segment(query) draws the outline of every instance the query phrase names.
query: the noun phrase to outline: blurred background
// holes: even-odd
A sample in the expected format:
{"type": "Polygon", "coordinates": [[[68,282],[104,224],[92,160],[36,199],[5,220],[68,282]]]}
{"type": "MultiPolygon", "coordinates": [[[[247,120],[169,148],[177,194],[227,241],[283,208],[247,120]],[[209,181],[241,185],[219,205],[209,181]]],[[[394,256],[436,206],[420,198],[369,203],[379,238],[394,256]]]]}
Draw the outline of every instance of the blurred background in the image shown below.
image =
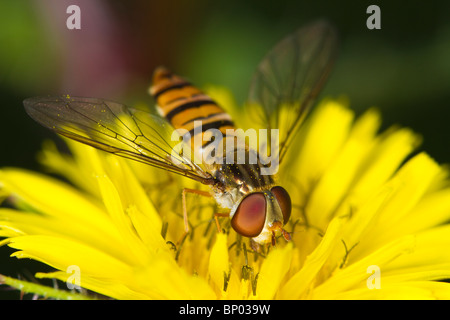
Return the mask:
{"type": "MultiPolygon", "coordinates": [[[[27,116],[21,102],[29,96],[64,94],[107,98],[131,105],[138,103],[153,104],[147,93],[153,69],[159,65],[164,65],[200,86],[211,84],[225,86],[233,92],[238,104],[244,102],[252,73],[261,58],[282,37],[312,20],[326,18],[335,24],[340,34],[341,47],[335,67],[321,96],[338,97],[344,95],[349,99],[351,107],[359,114],[373,105],[382,111],[384,127],[396,124],[410,127],[424,136],[424,140],[421,150],[425,150],[440,163],[450,163],[449,137],[450,95],[450,1],[443,1],[366,1],[362,0],[346,1],[319,0],[315,1],[217,0],[146,1],[92,0],[23,0],[0,2],[0,167],[13,166],[36,170],[40,169],[35,157],[45,137],[55,139],[55,135],[37,124],[27,116]],[[381,10],[381,30],[370,30],[366,27],[367,7],[375,3],[381,10]],[[71,5],[78,5],[81,10],[81,30],[70,30],[65,26],[69,15],[65,10],[71,5]]],[[[13,276],[24,273],[24,264],[8,257],[12,250],[3,246],[0,250],[0,272],[13,276]]]]}

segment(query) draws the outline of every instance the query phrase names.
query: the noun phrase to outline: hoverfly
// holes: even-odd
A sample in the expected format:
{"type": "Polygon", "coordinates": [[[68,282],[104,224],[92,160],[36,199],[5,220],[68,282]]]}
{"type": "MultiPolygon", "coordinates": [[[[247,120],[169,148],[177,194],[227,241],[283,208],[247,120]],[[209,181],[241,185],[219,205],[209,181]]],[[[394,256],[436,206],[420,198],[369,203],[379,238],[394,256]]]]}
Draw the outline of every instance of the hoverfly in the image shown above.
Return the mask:
{"type": "MultiPolygon", "coordinates": [[[[101,99],[64,96],[56,97],[37,97],[26,99],[24,105],[27,112],[37,122],[59,134],[107,152],[131,159],[187,177],[207,185],[218,204],[230,210],[231,227],[240,235],[251,238],[257,244],[275,243],[275,236],[282,234],[286,240],[290,239],[289,233],[283,229],[290,217],[292,206],[289,194],[282,186],[277,185],[274,175],[261,175],[261,162],[249,163],[198,164],[184,153],[175,150],[171,137],[175,130],[183,129],[192,134],[198,121],[202,123],[201,135],[208,128],[215,128],[224,134],[224,141],[236,138],[227,134],[227,129],[234,128],[233,120],[219,105],[189,82],[160,66],[155,72],[150,92],[156,101],[159,115],[127,107],[122,104],[101,99]]],[[[279,163],[281,163],[286,152],[305,115],[323,86],[333,63],[337,44],[335,31],[326,21],[319,21],[301,28],[278,43],[261,61],[252,79],[248,99],[253,108],[259,105],[263,122],[268,129],[286,130],[283,139],[279,144],[279,163]],[[287,105],[290,109],[289,124],[281,123],[280,114],[287,105]]],[[[192,149],[192,153],[203,153],[209,143],[202,140],[203,144],[192,149]]],[[[247,145],[243,145],[247,156],[254,151],[247,145]]],[[[187,218],[185,212],[185,226],[187,230],[187,218]]]]}

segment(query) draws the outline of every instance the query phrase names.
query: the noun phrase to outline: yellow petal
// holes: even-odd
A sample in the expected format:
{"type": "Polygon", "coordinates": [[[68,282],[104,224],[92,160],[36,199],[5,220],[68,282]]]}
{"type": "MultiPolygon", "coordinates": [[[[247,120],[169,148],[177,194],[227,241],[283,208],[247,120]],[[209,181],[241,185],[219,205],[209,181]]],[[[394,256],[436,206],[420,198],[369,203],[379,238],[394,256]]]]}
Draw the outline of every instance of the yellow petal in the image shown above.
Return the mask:
{"type": "Polygon", "coordinates": [[[365,199],[391,177],[395,171],[409,154],[417,147],[421,139],[410,130],[406,129],[402,129],[394,130],[394,129],[385,133],[382,139],[379,138],[379,142],[374,146],[372,150],[367,156],[364,164],[360,168],[360,173],[353,188],[355,198],[365,199]]]}
{"type": "MultiPolygon", "coordinates": [[[[362,235],[363,239],[359,242],[356,252],[367,252],[368,248],[374,249],[402,235],[410,233],[410,230],[402,230],[403,222],[409,219],[409,214],[417,205],[424,196],[440,170],[438,166],[430,157],[423,153],[421,153],[409,160],[384,187],[385,189],[391,191],[383,205],[382,210],[377,214],[376,219],[371,222],[370,229],[362,235]],[[379,232],[381,227],[384,232],[379,232]]],[[[420,229],[421,220],[415,220],[420,226],[415,229],[420,229]]]]}
{"type": "Polygon", "coordinates": [[[209,263],[209,275],[215,287],[219,292],[223,291],[224,287],[224,283],[225,279],[229,272],[229,262],[227,242],[227,235],[223,233],[218,233],[216,237],[216,241],[211,250],[210,258],[209,263]]]}
{"type": "Polygon", "coordinates": [[[97,177],[100,189],[105,206],[111,218],[114,222],[120,233],[123,240],[135,258],[139,263],[145,264],[149,258],[149,248],[145,247],[143,243],[136,234],[129,217],[125,215],[121,200],[115,187],[106,175],[102,175],[97,177]]]}
{"type": "Polygon", "coordinates": [[[313,115],[306,127],[307,131],[304,135],[306,140],[301,148],[301,152],[296,160],[296,172],[299,174],[297,178],[302,186],[309,186],[318,179],[325,169],[334,158],[341,148],[348,136],[353,117],[353,113],[348,109],[336,102],[332,101],[326,101],[321,104],[313,115]]]}
{"type": "Polygon", "coordinates": [[[139,211],[144,215],[147,216],[148,221],[157,232],[161,231],[162,224],[160,216],[134,173],[127,164],[127,161],[116,156],[110,155],[105,155],[107,166],[107,174],[110,178],[115,186],[122,200],[124,207],[127,208],[131,206],[136,206],[139,211]]]}
{"type": "Polygon", "coordinates": [[[402,255],[411,254],[415,248],[416,241],[414,236],[407,236],[392,242],[360,260],[350,265],[343,269],[337,269],[330,278],[315,289],[312,298],[317,299],[327,299],[328,296],[343,291],[355,288],[362,287],[367,288],[367,281],[371,274],[368,271],[368,267],[375,266],[381,270],[381,286],[382,284],[384,271],[390,263],[402,255]]]}
{"type": "Polygon", "coordinates": [[[326,232],[321,242],[317,247],[307,258],[302,269],[295,273],[286,284],[286,285],[281,288],[280,293],[280,299],[297,299],[308,293],[307,290],[313,281],[315,277],[326,261],[331,253],[335,245],[340,242],[340,233],[345,219],[341,218],[334,218],[330,223],[326,232]]]}
{"type": "Polygon", "coordinates": [[[63,139],[71,151],[74,156],[69,156],[60,152],[59,151],[53,141],[44,141],[42,150],[38,155],[39,162],[50,172],[56,173],[66,178],[77,186],[86,191],[90,194],[95,196],[99,196],[99,192],[97,184],[95,182],[95,175],[104,174],[103,167],[97,150],[94,148],[66,138],[63,139]]]}
{"type": "Polygon", "coordinates": [[[366,288],[340,292],[335,295],[324,298],[327,299],[348,299],[353,300],[357,299],[364,300],[373,300],[377,299],[382,300],[434,300],[439,299],[446,300],[450,300],[450,284],[441,282],[423,281],[413,281],[409,282],[383,285],[380,289],[374,289],[370,290],[366,288]]]}
{"type": "Polygon", "coordinates": [[[264,261],[258,274],[257,287],[257,294],[259,299],[267,300],[268,299],[273,299],[290,267],[292,255],[293,247],[291,243],[288,243],[284,248],[271,250],[269,254],[264,261]]]}
{"type": "Polygon", "coordinates": [[[450,247],[450,225],[448,224],[442,226],[423,231],[419,233],[415,236],[416,242],[413,253],[399,257],[391,264],[389,269],[387,270],[388,274],[401,274],[406,272],[406,270],[430,270],[429,267],[435,266],[437,271],[442,266],[450,263],[450,250],[447,249],[450,247]]]}
{"type": "Polygon", "coordinates": [[[359,170],[364,160],[374,144],[374,136],[379,124],[379,119],[378,114],[371,110],[356,122],[340,151],[330,162],[329,166],[315,186],[309,198],[306,210],[310,224],[322,229],[326,228],[328,223],[337,213],[338,207],[342,204],[344,200],[351,192],[352,185],[359,170]]]}
{"type": "MultiPolygon", "coordinates": [[[[52,217],[31,213],[26,213],[11,209],[4,208],[0,208],[0,227],[4,229],[0,231],[3,236],[10,236],[12,237],[25,234],[32,235],[47,235],[59,238],[69,239],[87,245],[95,245],[96,248],[120,259],[127,261],[128,253],[128,248],[117,237],[113,237],[103,230],[87,228],[84,224],[74,219],[70,220],[70,227],[68,227],[68,220],[60,217],[52,217]],[[8,235],[7,230],[10,232],[15,231],[8,235]]],[[[129,263],[134,260],[129,259],[129,263]]]]}
{"type": "Polygon", "coordinates": [[[110,229],[111,223],[104,211],[84,194],[61,182],[50,177],[41,175],[36,173],[20,169],[9,168],[0,170],[0,180],[8,191],[21,198],[38,211],[48,215],[61,216],[68,221],[72,219],[85,223],[85,227],[96,229],[101,228],[114,233],[114,229],[110,229]]]}
{"type": "Polygon", "coordinates": [[[164,248],[165,250],[166,246],[164,240],[161,235],[161,228],[157,228],[159,227],[153,223],[153,220],[149,219],[148,215],[143,214],[136,206],[131,206],[125,211],[130,218],[132,223],[139,237],[142,240],[146,247],[150,248],[153,250],[164,248]]]}
{"type": "Polygon", "coordinates": [[[130,268],[123,262],[95,248],[80,243],[75,241],[56,237],[40,235],[35,235],[31,236],[21,236],[10,239],[9,246],[16,249],[21,250],[11,255],[20,258],[31,258],[45,263],[59,270],[66,270],[68,266],[75,265],[79,267],[82,274],[105,279],[113,279],[125,281],[130,273],[130,268]]]}
{"type": "Polygon", "coordinates": [[[144,267],[135,270],[134,274],[134,282],[133,287],[139,288],[144,292],[159,299],[216,299],[217,297],[213,290],[208,284],[206,280],[195,275],[189,275],[183,269],[178,266],[172,256],[164,252],[160,252],[144,267]]]}

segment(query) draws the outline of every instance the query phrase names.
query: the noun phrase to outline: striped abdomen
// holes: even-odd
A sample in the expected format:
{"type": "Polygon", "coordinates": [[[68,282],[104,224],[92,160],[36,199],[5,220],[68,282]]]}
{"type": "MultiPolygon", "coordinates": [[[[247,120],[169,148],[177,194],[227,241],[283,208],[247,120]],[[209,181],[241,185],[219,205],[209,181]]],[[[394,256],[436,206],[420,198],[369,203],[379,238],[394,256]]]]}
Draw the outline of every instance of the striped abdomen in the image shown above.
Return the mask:
{"type": "MultiPolygon", "coordinates": [[[[227,129],[235,129],[234,124],[229,114],[227,113],[210,98],[183,78],[173,74],[164,67],[160,67],[155,70],[153,78],[153,83],[150,92],[157,103],[158,112],[170,122],[175,129],[184,129],[190,132],[191,140],[191,146],[194,146],[194,124],[201,124],[202,131],[197,128],[196,132],[200,132],[204,137],[204,132],[210,129],[219,129],[225,138],[227,129]]],[[[202,147],[209,143],[209,138],[202,139],[202,147]]]]}

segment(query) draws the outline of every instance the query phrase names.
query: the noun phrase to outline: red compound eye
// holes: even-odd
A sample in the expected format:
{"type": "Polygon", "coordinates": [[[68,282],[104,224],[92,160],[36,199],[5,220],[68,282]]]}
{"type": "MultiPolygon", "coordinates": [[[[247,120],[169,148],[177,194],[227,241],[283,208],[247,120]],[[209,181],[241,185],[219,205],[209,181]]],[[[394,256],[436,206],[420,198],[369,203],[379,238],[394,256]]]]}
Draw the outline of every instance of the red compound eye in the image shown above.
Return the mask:
{"type": "Polygon", "coordinates": [[[247,237],[255,237],[259,235],[264,227],[266,215],[266,201],[265,197],[263,193],[252,193],[244,198],[239,205],[231,221],[231,224],[234,230],[240,234],[247,237]]]}
{"type": "Polygon", "coordinates": [[[289,220],[291,214],[292,206],[291,199],[287,191],[283,188],[279,186],[278,186],[271,188],[271,191],[274,195],[277,200],[282,212],[283,216],[283,224],[286,224],[289,220]]]}

